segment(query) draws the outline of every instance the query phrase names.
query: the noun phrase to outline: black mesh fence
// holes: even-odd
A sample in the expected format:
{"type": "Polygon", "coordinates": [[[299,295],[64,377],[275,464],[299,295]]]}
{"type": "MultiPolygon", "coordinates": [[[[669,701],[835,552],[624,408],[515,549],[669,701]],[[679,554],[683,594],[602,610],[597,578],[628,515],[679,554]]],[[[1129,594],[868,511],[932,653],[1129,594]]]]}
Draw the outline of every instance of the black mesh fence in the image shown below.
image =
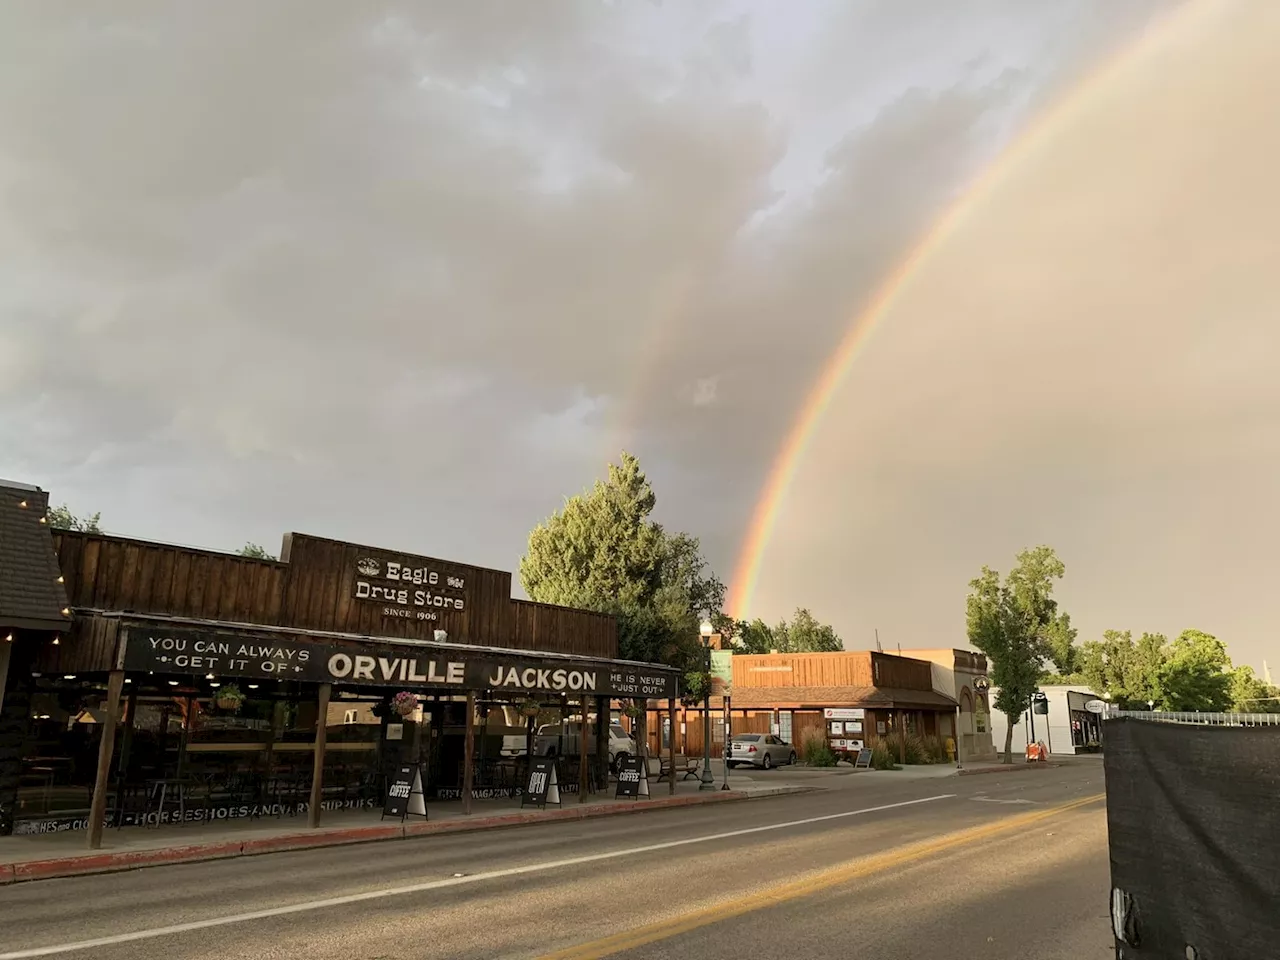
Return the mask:
{"type": "Polygon", "coordinates": [[[1110,718],[1105,725],[1105,764],[1112,885],[1112,918],[1117,958],[1129,960],[1261,960],[1280,957],[1280,726],[1223,726],[1159,722],[1150,719],[1110,718]]]}

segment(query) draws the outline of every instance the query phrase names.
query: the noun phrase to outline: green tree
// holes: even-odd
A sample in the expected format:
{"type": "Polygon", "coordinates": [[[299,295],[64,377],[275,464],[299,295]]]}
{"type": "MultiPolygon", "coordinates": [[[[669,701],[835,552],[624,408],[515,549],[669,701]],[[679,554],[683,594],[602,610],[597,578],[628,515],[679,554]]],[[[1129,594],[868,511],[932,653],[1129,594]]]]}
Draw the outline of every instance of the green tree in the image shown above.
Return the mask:
{"type": "Polygon", "coordinates": [[[1077,631],[1071,624],[1069,613],[1062,613],[1049,624],[1046,630],[1046,641],[1048,655],[1059,675],[1066,676],[1075,674],[1080,668],[1079,657],[1080,651],[1076,645],[1077,631]]]}
{"type": "Polygon", "coordinates": [[[1008,717],[1004,762],[1011,763],[1013,730],[1029,703],[1043,669],[1042,661],[1048,656],[1048,637],[1059,616],[1057,605],[1052,596],[1054,582],[1065,575],[1065,567],[1052,548],[1042,546],[1019,553],[1016,564],[1002,583],[997,571],[984,566],[979,577],[971,581],[966,610],[967,628],[970,643],[987,656],[992,686],[997,688],[995,707],[1008,717]]]}
{"type": "Polygon", "coordinates": [[[1251,666],[1243,665],[1232,670],[1229,691],[1232,711],[1246,713],[1280,713],[1280,688],[1266,684],[1262,678],[1257,677],[1251,666]]]}
{"type": "Polygon", "coordinates": [[[805,608],[797,608],[790,623],[783,619],[773,630],[774,645],[781,652],[800,653],[809,652],[833,652],[843,650],[843,642],[830,625],[821,623],[805,608]]]}
{"type": "Polygon", "coordinates": [[[1163,709],[1175,711],[1225,711],[1231,704],[1232,666],[1224,644],[1214,636],[1198,630],[1185,630],[1171,645],[1161,673],[1162,696],[1163,709]]]}
{"type": "Polygon", "coordinates": [[[1130,631],[1106,630],[1102,641],[1089,641],[1084,644],[1078,657],[1081,671],[1090,687],[1107,695],[1112,702],[1123,709],[1142,709],[1153,701],[1163,710],[1165,701],[1163,674],[1167,651],[1167,639],[1161,634],[1144,633],[1136,644],[1130,631]]]}
{"type": "Polygon", "coordinates": [[[277,560],[275,556],[267,552],[264,547],[255,543],[248,542],[236,552],[239,555],[248,558],[270,560],[277,560]]]}
{"type": "Polygon", "coordinates": [[[100,512],[82,518],[74,515],[65,503],[60,506],[49,508],[47,514],[48,522],[51,528],[72,531],[92,533],[101,533],[100,522],[101,516],[100,512]]]}
{"type": "Polygon", "coordinates": [[[705,564],[697,538],[667,532],[650,518],[657,499],[636,457],[624,452],[620,464],[609,464],[608,476],[587,492],[567,499],[563,508],[532,530],[519,570],[521,581],[531,600],[611,613],[618,618],[620,656],[627,659],[672,664],[693,675],[706,669],[698,627],[704,612],[719,613],[725,588],[705,564]]]}
{"type": "Polygon", "coordinates": [[[743,621],[738,624],[735,634],[739,641],[736,647],[736,652],[747,654],[767,654],[773,650],[780,649],[776,644],[772,629],[760,617],[749,622],[743,621]]]}

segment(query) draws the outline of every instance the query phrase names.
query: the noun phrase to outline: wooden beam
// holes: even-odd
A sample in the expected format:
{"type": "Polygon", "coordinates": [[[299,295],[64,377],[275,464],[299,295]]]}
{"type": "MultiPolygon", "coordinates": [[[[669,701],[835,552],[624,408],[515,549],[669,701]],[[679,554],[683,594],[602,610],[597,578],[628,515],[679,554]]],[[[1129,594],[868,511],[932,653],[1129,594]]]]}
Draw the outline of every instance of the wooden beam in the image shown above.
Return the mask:
{"type": "Polygon", "coordinates": [[[675,791],[675,767],[676,717],[676,698],[670,698],[668,702],[668,723],[670,732],[668,746],[668,766],[669,770],[668,777],[669,794],[674,795],[675,791]]]}
{"type": "Polygon", "coordinates": [[[102,727],[97,769],[89,816],[88,833],[88,845],[91,850],[101,848],[106,808],[108,787],[112,762],[118,713],[125,672],[118,670],[109,673],[106,708],[102,727]]]}
{"type": "Polygon", "coordinates": [[[585,803],[589,782],[588,776],[589,762],[589,731],[588,720],[590,697],[584,694],[581,699],[580,738],[579,751],[579,803],[585,803]]]}
{"type": "Polygon", "coordinates": [[[472,796],[473,784],[476,699],[475,691],[467,692],[466,707],[464,761],[462,785],[462,811],[464,815],[469,815],[472,811],[472,796]]]}
{"type": "Polygon", "coordinates": [[[609,741],[611,722],[611,699],[597,695],[596,700],[597,721],[596,752],[597,767],[601,770],[603,779],[599,786],[601,790],[607,792],[609,783],[609,741]]]}
{"type": "Polygon", "coordinates": [[[327,738],[327,718],[332,689],[332,684],[322,682],[319,686],[318,699],[318,708],[313,753],[313,773],[308,812],[308,826],[312,828],[320,827],[321,807],[323,795],[323,777],[327,738]]]}

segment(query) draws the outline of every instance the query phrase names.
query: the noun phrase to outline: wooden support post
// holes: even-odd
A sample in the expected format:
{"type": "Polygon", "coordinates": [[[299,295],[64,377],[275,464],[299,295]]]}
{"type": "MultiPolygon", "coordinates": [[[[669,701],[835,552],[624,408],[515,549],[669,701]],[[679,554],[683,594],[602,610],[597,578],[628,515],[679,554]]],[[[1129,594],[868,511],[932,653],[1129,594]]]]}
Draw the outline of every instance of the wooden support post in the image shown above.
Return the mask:
{"type": "Polygon", "coordinates": [[[900,751],[900,765],[906,766],[906,731],[905,712],[899,708],[898,713],[899,739],[900,751]]]}
{"type": "Polygon", "coordinates": [[[675,795],[675,752],[676,730],[675,726],[676,720],[676,698],[670,698],[668,702],[668,722],[670,733],[668,745],[668,763],[669,773],[668,778],[669,794],[675,795]]]}
{"type": "Polygon", "coordinates": [[[581,708],[579,742],[579,803],[585,803],[589,785],[589,727],[588,722],[590,697],[584,694],[581,699],[581,708]]]}
{"type": "Polygon", "coordinates": [[[91,850],[101,848],[107,800],[107,794],[111,770],[118,713],[125,672],[118,670],[109,673],[106,708],[102,726],[97,769],[89,816],[88,833],[88,845],[91,850]]]}
{"type": "Polygon", "coordinates": [[[313,773],[308,812],[308,827],[319,828],[321,815],[321,805],[323,797],[323,774],[326,754],[328,710],[333,686],[329,683],[323,683],[319,686],[317,715],[313,754],[313,773]]]}
{"type": "Polygon", "coordinates": [[[467,692],[466,705],[464,759],[462,786],[462,811],[464,815],[469,815],[472,811],[472,795],[474,779],[474,756],[476,697],[475,691],[467,692]]]}
{"type": "Polygon", "coordinates": [[[609,783],[609,748],[610,728],[612,723],[611,702],[609,698],[598,696],[596,700],[597,721],[596,740],[596,762],[603,778],[599,786],[602,791],[607,792],[609,783]]]}

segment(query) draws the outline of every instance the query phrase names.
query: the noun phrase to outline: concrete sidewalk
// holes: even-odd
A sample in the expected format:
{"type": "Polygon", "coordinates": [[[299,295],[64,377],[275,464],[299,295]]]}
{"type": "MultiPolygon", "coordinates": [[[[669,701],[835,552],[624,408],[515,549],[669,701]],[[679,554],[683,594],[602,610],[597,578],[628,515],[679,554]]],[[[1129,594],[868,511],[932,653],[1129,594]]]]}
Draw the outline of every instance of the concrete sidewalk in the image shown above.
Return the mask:
{"type": "Polygon", "coordinates": [[[0,838],[0,885],[23,881],[119,871],[146,867],[369,842],[411,839],[439,834],[478,831],[545,823],[587,819],[806,792],[815,787],[782,783],[760,784],[741,777],[733,790],[699,791],[696,781],[680,783],[674,796],[668,794],[665,784],[654,784],[651,799],[634,801],[602,797],[582,803],[567,796],[561,808],[519,809],[518,800],[475,801],[473,815],[463,815],[458,802],[428,804],[429,820],[383,821],[379,811],[326,812],[323,826],[309,830],[301,816],[195,824],[167,824],[158,828],[134,827],[105,831],[103,850],[85,850],[86,834],[82,831],[0,838]]]}

